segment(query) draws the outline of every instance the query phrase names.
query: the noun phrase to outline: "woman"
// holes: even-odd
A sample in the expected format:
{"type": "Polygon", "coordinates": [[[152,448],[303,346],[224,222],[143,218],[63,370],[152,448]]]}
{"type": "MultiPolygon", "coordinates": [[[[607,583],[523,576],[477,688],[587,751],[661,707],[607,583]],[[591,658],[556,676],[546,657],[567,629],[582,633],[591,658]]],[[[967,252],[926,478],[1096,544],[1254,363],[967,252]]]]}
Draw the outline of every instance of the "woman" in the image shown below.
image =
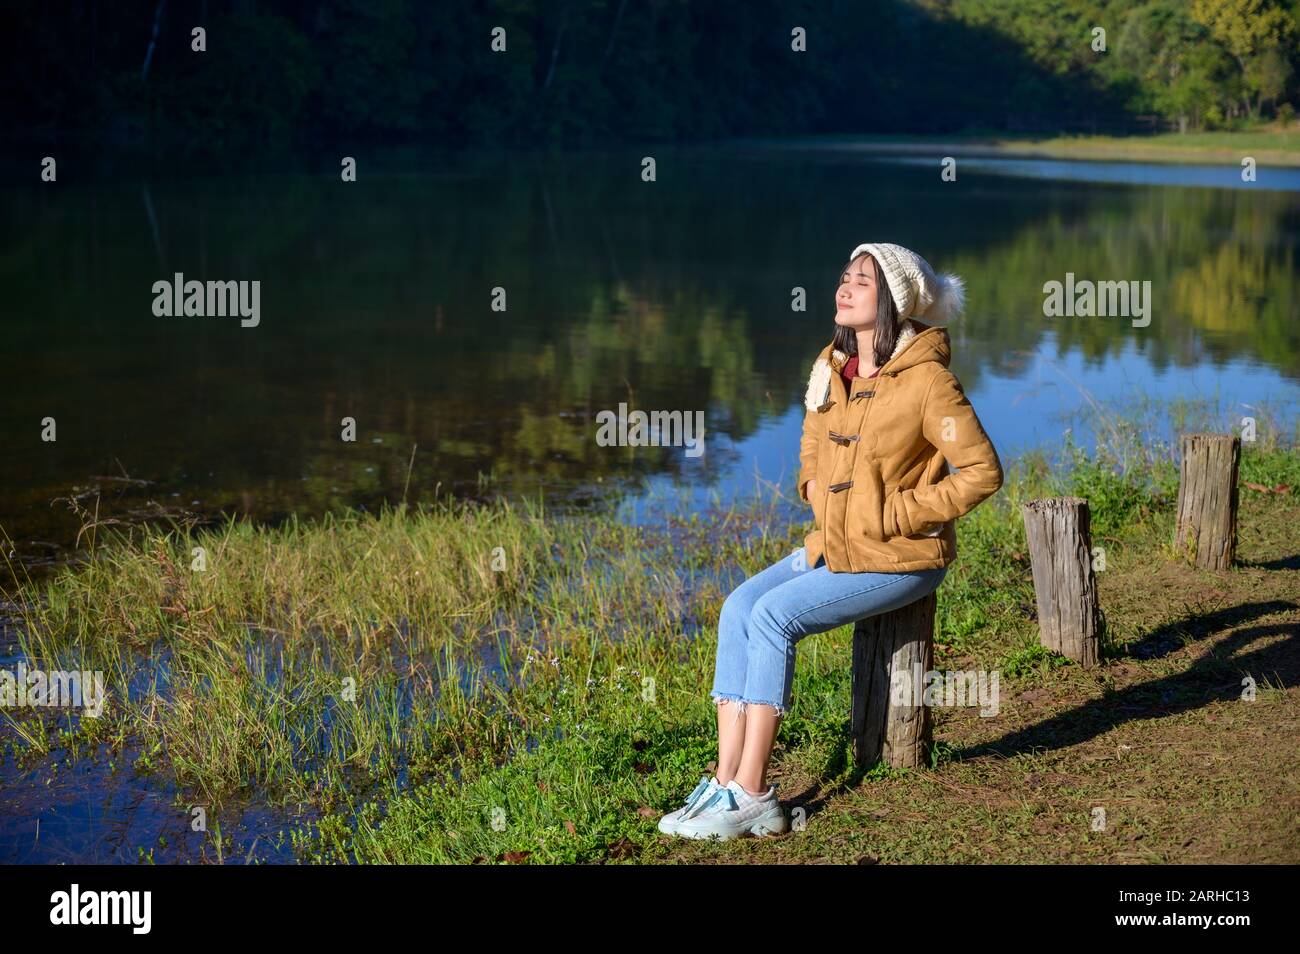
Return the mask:
{"type": "Polygon", "coordinates": [[[789,825],[765,773],[780,719],[790,703],[797,640],[904,606],[936,590],[957,553],[953,521],[996,492],[1004,480],[1000,460],[956,377],[949,371],[950,339],[936,324],[957,316],[963,305],[963,284],[955,275],[938,276],[921,256],[894,244],[862,244],[853,251],[836,293],[835,334],[815,360],[806,395],[797,491],[812,507],[815,524],[803,547],[742,583],[729,595],[721,611],[713,692],[718,714],[718,761],[713,779],[702,779],[681,808],[662,817],[658,827],[665,833],[695,838],[784,833],[789,825]]]}

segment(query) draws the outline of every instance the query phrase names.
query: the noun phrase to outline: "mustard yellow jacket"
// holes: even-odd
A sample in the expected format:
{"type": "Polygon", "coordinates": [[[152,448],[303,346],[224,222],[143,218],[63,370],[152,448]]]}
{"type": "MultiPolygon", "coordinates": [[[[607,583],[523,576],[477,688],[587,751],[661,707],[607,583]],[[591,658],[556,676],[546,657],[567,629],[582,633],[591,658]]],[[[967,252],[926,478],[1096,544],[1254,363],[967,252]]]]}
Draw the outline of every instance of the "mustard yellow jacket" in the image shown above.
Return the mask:
{"type": "Polygon", "coordinates": [[[812,568],[822,556],[831,572],[905,572],[946,566],[956,558],[955,520],[995,493],[1003,484],[1003,470],[998,455],[956,377],[948,369],[951,339],[945,330],[910,318],[900,331],[898,346],[875,378],[856,378],[847,390],[840,370],[849,357],[828,344],[815,360],[806,395],[798,481],[799,497],[808,501],[807,483],[817,480],[811,504],[816,528],[805,539],[807,565],[812,568]]]}

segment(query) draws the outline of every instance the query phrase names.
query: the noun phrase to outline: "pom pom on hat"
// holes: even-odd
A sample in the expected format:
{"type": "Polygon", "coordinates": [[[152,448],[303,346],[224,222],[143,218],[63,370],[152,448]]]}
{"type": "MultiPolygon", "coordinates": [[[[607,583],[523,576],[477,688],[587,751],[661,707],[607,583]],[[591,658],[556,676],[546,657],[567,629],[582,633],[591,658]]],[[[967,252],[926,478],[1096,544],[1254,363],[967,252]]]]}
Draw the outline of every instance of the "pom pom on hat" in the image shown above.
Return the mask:
{"type": "Polygon", "coordinates": [[[944,273],[937,278],[937,289],[934,299],[923,316],[928,322],[943,323],[956,319],[964,313],[965,293],[964,280],[953,273],[944,273]]]}

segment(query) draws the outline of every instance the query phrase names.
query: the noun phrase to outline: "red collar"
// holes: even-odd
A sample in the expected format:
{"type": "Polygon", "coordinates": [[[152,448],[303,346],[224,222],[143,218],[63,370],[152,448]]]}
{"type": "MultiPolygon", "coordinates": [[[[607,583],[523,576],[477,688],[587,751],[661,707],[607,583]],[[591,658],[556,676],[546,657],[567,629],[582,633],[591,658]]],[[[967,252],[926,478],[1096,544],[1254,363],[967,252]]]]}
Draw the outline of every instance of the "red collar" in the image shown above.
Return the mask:
{"type": "MultiPolygon", "coordinates": [[[[857,355],[850,357],[842,369],[841,374],[847,382],[851,383],[855,376],[859,365],[859,360],[857,355]]],[[[868,377],[873,379],[879,375],[879,368],[868,377]]]]}

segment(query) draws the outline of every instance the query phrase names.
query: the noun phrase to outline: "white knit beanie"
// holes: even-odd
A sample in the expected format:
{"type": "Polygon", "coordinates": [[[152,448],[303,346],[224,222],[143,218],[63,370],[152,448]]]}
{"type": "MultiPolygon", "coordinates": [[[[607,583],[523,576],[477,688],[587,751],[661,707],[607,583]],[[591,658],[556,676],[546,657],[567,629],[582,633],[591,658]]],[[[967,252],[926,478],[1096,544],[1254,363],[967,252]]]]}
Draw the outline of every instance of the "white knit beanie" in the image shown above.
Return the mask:
{"type": "Polygon", "coordinates": [[[849,258],[850,262],[864,252],[874,257],[879,264],[896,305],[900,321],[911,317],[922,318],[928,322],[942,323],[958,317],[964,308],[964,281],[959,277],[948,272],[938,276],[926,260],[910,250],[899,245],[884,243],[866,243],[856,246],[849,258]]]}

